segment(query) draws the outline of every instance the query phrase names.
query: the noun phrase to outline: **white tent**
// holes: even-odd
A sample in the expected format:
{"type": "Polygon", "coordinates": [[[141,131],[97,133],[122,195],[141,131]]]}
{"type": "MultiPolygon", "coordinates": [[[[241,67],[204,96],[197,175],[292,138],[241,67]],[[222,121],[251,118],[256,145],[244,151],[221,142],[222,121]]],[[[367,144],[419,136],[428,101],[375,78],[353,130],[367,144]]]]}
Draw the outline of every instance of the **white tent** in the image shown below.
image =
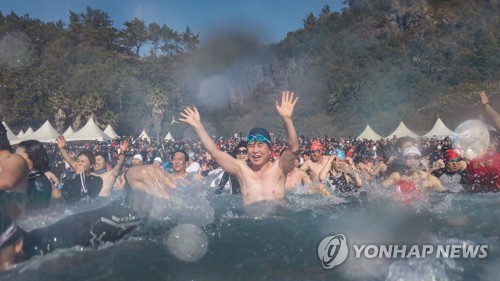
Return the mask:
{"type": "Polygon", "coordinates": [[[105,128],[104,133],[105,133],[110,137],[113,139],[119,137],[119,135],[115,132],[111,126],[112,125],[109,125],[105,128]]]}
{"type": "Polygon", "coordinates": [[[47,120],[38,130],[33,133],[29,135],[26,135],[22,138],[15,141],[11,142],[12,144],[16,144],[24,140],[36,140],[45,143],[54,143],[59,134],[52,126],[48,120],[47,120]]]}
{"type": "Polygon", "coordinates": [[[25,133],[24,132],[23,138],[25,138],[30,135],[34,133],[34,131],[30,126],[25,133]]]}
{"type": "Polygon", "coordinates": [[[442,121],[440,118],[438,118],[435,123],[432,129],[427,133],[422,136],[423,137],[425,137],[430,138],[434,136],[439,137],[443,137],[450,136],[454,134],[454,132],[447,127],[442,121]]]}
{"type": "Polygon", "coordinates": [[[147,133],[146,133],[144,129],[140,135],[139,135],[138,139],[145,139],[149,142],[151,142],[151,140],[147,133]]]}
{"type": "Polygon", "coordinates": [[[22,138],[24,134],[25,134],[23,130],[21,129],[19,133],[17,135],[18,138],[22,138]]]}
{"type": "Polygon", "coordinates": [[[67,138],[73,134],[74,134],[74,130],[73,130],[71,125],[70,125],[63,134],[64,137],[67,138]]]}
{"type": "Polygon", "coordinates": [[[85,126],[67,138],[67,141],[92,141],[96,140],[99,141],[103,141],[110,140],[110,137],[106,134],[97,126],[92,117],[91,117],[85,125],[85,126]]]}
{"type": "Polygon", "coordinates": [[[409,129],[408,129],[406,125],[401,121],[396,130],[387,136],[387,138],[391,138],[395,135],[398,138],[408,136],[415,138],[419,137],[418,135],[409,129]]]}
{"type": "Polygon", "coordinates": [[[8,126],[3,120],[2,123],[4,126],[7,132],[7,137],[8,139],[11,143],[12,145],[12,141],[19,139],[18,138],[11,130],[8,126]]]}
{"type": "Polygon", "coordinates": [[[175,140],[172,136],[170,132],[168,132],[164,139],[170,141],[175,141],[175,140]]]}
{"type": "Polygon", "coordinates": [[[356,138],[361,139],[366,139],[376,141],[378,141],[383,138],[378,134],[371,128],[369,124],[367,124],[365,128],[361,134],[356,138]]]}

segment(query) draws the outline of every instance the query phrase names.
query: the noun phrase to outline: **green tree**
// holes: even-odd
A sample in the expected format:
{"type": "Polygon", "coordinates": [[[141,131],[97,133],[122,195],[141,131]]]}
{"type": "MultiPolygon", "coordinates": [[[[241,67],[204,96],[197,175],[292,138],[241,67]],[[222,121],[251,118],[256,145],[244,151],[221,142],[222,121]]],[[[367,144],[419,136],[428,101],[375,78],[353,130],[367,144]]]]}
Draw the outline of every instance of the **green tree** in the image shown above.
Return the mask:
{"type": "Polygon", "coordinates": [[[133,52],[137,55],[139,55],[141,46],[147,42],[148,38],[148,31],[145,26],[144,21],[135,18],[131,21],[126,21],[124,24],[126,28],[121,33],[121,41],[125,48],[133,52]]]}

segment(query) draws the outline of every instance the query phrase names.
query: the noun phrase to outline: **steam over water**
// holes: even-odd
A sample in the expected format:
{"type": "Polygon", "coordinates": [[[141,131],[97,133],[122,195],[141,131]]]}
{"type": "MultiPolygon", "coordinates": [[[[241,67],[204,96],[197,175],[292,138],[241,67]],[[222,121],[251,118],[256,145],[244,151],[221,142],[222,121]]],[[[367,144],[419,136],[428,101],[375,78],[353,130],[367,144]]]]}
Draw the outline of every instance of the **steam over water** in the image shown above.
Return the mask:
{"type": "MultiPolygon", "coordinates": [[[[425,201],[412,206],[401,206],[393,201],[393,194],[373,185],[367,191],[367,197],[348,196],[342,200],[334,200],[313,195],[288,194],[288,204],[284,206],[264,203],[248,208],[242,206],[240,197],[230,195],[206,196],[192,188],[182,192],[171,203],[155,205],[155,211],[146,224],[128,237],[118,242],[105,244],[96,249],[76,247],[57,251],[42,257],[36,257],[18,266],[10,272],[0,274],[0,280],[334,280],[495,280],[500,273],[499,228],[497,223],[500,212],[500,194],[463,194],[457,193],[427,194],[425,201]],[[318,244],[325,236],[344,233],[349,244],[433,244],[489,245],[487,259],[436,259],[434,255],[421,259],[355,259],[352,251],[344,263],[330,270],[323,269],[317,255],[318,244]]],[[[55,220],[49,215],[21,222],[26,229],[39,227],[43,222],[51,223],[55,220]]],[[[75,213],[75,210],[57,211],[63,214],[75,213]]]]}

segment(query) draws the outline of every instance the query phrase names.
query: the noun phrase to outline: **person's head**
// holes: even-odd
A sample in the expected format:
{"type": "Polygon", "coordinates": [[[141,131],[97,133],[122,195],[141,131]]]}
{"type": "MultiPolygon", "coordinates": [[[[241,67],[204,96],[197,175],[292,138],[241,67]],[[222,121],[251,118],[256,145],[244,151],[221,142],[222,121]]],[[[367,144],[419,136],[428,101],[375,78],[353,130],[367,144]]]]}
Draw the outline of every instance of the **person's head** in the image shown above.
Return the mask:
{"type": "Polygon", "coordinates": [[[18,227],[16,223],[5,217],[1,217],[0,220],[0,270],[4,270],[8,269],[11,265],[15,264],[21,255],[23,244],[22,230],[18,227]]]}
{"type": "Polygon", "coordinates": [[[89,151],[81,151],[77,156],[77,158],[75,164],[75,173],[78,174],[85,173],[89,173],[92,169],[95,164],[95,157],[93,153],[89,151]]]}
{"type": "Polygon", "coordinates": [[[337,171],[341,171],[343,168],[345,164],[346,158],[345,152],[344,151],[340,149],[336,149],[334,155],[334,159],[331,164],[331,168],[337,171]]]}
{"type": "Polygon", "coordinates": [[[311,158],[310,155],[311,154],[309,150],[305,150],[302,154],[301,152],[302,160],[303,158],[304,162],[310,159],[311,158]]]}
{"type": "Polygon", "coordinates": [[[161,167],[162,165],[162,159],[160,157],[156,157],[155,159],[154,157],[153,165],[155,165],[161,167]]]}
{"type": "Polygon", "coordinates": [[[459,170],[460,166],[460,162],[461,158],[459,154],[455,150],[451,149],[444,151],[444,156],[445,168],[451,172],[455,173],[456,172],[459,170]]]}
{"type": "Polygon", "coordinates": [[[360,156],[361,162],[365,163],[365,164],[369,162],[370,159],[368,158],[370,158],[368,154],[365,152],[361,153],[360,156]]]}
{"type": "Polygon", "coordinates": [[[315,162],[322,158],[323,152],[323,145],[318,141],[313,141],[310,147],[310,156],[312,161],[315,162]]]}
{"type": "Polygon", "coordinates": [[[191,151],[189,151],[188,154],[189,159],[188,160],[189,163],[192,163],[197,161],[197,158],[195,152],[191,151]]]}
{"type": "Polygon", "coordinates": [[[270,161],[271,150],[272,144],[270,135],[268,131],[262,128],[253,128],[249,133],[247,139],[248,157],[253,166],[260,166],[265,164],[270,161]]]}
{"type": "Polygon", "coordinates": [[[19,143],[15,153],[21,156],[26,160],[29,170],[36,170],[44,172],[49,170],[49,160],[46,149],[44,148],[43,144],[36,140],[26,140],[28,141],[23,141],[19,143]]]}
{"type": "Polygon", "coordinates": [[[101,170],[105,168],[106,168],[107,158],[107,157],[104,153],[100,152],[95,155],[95,163],[94,168],[96,171],[101,170]]]}
{"type": "Polygon", "coordinates": [[[412,170],[417,170],[421,164],[421,160],[422,156],[420,151],[417,147],[413,146],[405,149],[403,153],[403,157],[405,165],[412,170]]]}
{"type": "Polygon", "coordinates": [[[187,167],[187,164],[189,160],[189,156],[187,152],[183,150],[178,150],[172,153],[172,163],[173,171],[178,173],[179,172],[185,172],[187,167]]]}
{"type": "Polygon", "coordinates": [[[132,159],[132,166],[142,165],[143,163],[143,158],[141,154],[135,154],[132,159]]]}
{"type": "Polygon", "coordinates": [[[294,168],[299,168],[301,164],[301,159],[300,157],[296,157],[294,163],[294,168]]]}
{"type": "Polygon", "coordinates": [[[401,155],[404,153],[405,149],[411,147],[415,146],[415,140],[411,137],[408,136],[404,137],[398,138],[395,145],[396,145],[397,152],[401,155]]]}
{"type": "Polygon", "coordinates": [[[248,159],[248,155],[247,142],[245,141],[240,141],[237,145],[233,151],[233,157],[235,157],[235,158],[243,161],[247,161],[248,159]]]}
{"type": "Polygon", "coordinates": [[[0,151],[6,151],[13,152],[10,142],[7,137],[7,131],[3,124],[4,123],[0,123],[0,151]]]}

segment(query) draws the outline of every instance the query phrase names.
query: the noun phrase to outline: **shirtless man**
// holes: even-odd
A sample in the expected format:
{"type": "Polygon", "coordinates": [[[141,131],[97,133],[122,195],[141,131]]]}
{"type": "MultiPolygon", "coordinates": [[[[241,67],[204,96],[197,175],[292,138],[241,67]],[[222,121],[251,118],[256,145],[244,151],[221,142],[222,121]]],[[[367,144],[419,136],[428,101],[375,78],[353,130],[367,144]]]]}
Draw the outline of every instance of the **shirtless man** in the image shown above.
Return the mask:
{"type": "Polygon", "coordinates": [[[317,141],[313,141],[310,148],[311,156],[310,154],[311,159],[305,161],[303,165],[299,168],[308,173],[310,177],[313,182],[319,182],[319,175],[322,170],[330,163],[330,156],[323,156],[323,145],[317,141]]]}
{"type": "MultiPolygon", "coordinates": [[[[106,171],[106,159],[101,155],[96,155],[96,162],[94,166],[94,172],[91,174],[102,178],[103,182],[101,192],[100,190],[99,196],[106,197],[110,196],[115,182],[122,168],[125,161],[125,156],[131,142],[129,138],[120,141],[120,156],[117,164],[111,171],[106,171]]],[[[57,139],[57,144],[60,151],[64,159],[73,169],[75,168],[76,160],[70,156],[65,147],[67,143],[65,137],[61,135],[57,139]]]]}
{"type": "Polygon", "coordinates": [[[278,112],[283,121],[285,130],[288,137],[287,141],[288,145],[286,149],[278,160],[274,162],[270,161],[272,142],[269,134],[266,129],[258,128],[253,128],[249,133],[247,140],[248,155],[250,163],[248,164],[234,158],[230,155],[218,149],[216,145],[203,126],[197,109],[188,107],[182,112],[179,120],[192,126],[206,149],[213,157],[216,162],[226,171],[236,176],[240,184],[244,206],[261,201],[283,199],[285,195],[285,188],[286,176],[293,167],[293,163],[299,150],[298,139],[292,120],[292,114],[298,98],[294,98],[293,92],[285,91],[282,94],[281,106],[277,100],[275,105],[278,112]]]}
{"type": "Polygon", "coordinates": [[[361,174],[366,181],[370,181],[374,178],[380,173],[382,173],[386,171],[387,170],[387,166],[381,161],[378,163],[376,167],[374,167],[367,154],[363,154],[360,156],[361,160],[362,161],[357,164],[357,168],[360,170],[361,174]]]}
{"type": "Polygon", "coordinates": [[[286,180],[286,188],[287,190],[291,190],[297,188],[297,186],[301,185],[303,186],[308,184],[312,182],[308,174],[304,171],[300,169],[299,168],[300,162],[298,158],[296,158],[294,163],[294,167],[292,169],[288,174],[286,180]]]}
{"type": "Polygon", "coordinates": [[[28,166],[26,162],[23,157],[17,154],[13,153],[10,143],[7,137],[7,132],[3,124],[0,124],[0,194],[4,191],[9,191],[13,192],[26,193],[26,188],[28,179],[29,171],[28,166]]]}
{"type": "Polygon", "coordinates": [[[175,182],[176,182],[177,186],[199,186],[203,178],[200,174],[187,172],[187,168],[189,159],[189,154],[183,150],[177,150],[172,155],[172,161],[173,173],[170,175],[175,182]]]}

